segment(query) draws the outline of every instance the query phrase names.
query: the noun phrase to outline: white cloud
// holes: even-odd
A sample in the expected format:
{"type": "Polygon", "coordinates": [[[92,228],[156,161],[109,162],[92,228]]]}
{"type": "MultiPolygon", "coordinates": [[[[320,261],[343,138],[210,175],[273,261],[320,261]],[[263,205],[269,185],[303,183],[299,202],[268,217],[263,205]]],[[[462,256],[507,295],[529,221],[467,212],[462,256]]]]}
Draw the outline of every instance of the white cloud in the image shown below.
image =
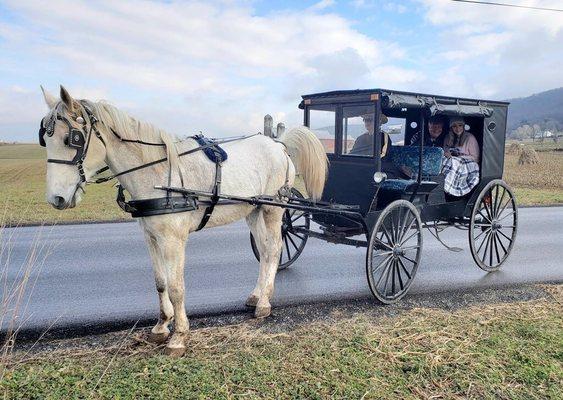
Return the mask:
{"type": "Polygon", "coordinates": [[[336,0],[321,0],[309,8],[309,10],[314,11],[318,11],[323,10],[330,7],[334,6],[336,2],[334,1],[336,0]]]}
{"type": "MultiPolygon", "coordinates": [[[[311,92],[329,87],[361,69],[369,71],[405,56],[401,48],[393,43],[382,42],[358,32],[348,20],[327,10],[335,1],[322,1],[305,10],[278,11],[265,16],[257,16],[248,5],[232,2],[215,3],[201,2],[101,1],[95,2],[63,0],[50,2],[48,8],[30,0],[11,0],[4,5],[17,17],[16,22],[4,22],[0,27],[0,48],[49,65],[49,81],[64,83],[72,93],[86,81],[89,87],[101,86],[107,99],[118,106],[127,103],[131,112],[151,110],[148,98],[163,108],[148,115],[156,117],[155,123],[165,125],[175,131],[182,131],[187,120],[202,124],[194,127],[216,129],[231,133],[259,128],[239,116],[267,112],[287,112],[288,118],[294,116],[288,109],[296,107],[305,85],[311,92]],[[222,123],[208,116],[221,106],[222,123]],[[177,108],[175,112],[167,112],[162,102],[168,102],[168,109],[177,108]],[[338,65],[331,66],[326,60],[338,60],[338,65]],[[131,92],[143,94],[140,98],[131,97],[131,92]],[[174,120],[159,120],[165,115],[174,120]],[[297,82],[307,82],[300,87],[297,82]]],[[[46,75],[38,65],[28,66],[37,76],[46,75]]],[[[11,72],[22,66],[12,59],[11,72]]],[[[84,93],[87,98],[95,99],[94,93],[84,93]]],[[[288,123],[302,123],[299,117],[288,123]]],[[[45,82],[33,82],[33,87],[45,82]]]]}
{"type": "MultiPolygon", "coordinates": [[[[563,53],[561,45],[563,41],[563,20],[561,13],[524,9],[444,1],[418,0],[423,6],[426,21],[439,35],[440,40],[431,47],[437,50],[438,57],[445,61],[445,73],[436,72],[435,81],[449,81],[455,91],[461,87],[467,96],[501,96],[505,98],[526,95],[562,85],[563,79],[558,71],[563,63],[563,53]]],[[[513,4],[559,8],[560,1],[517,0],[513,4]]]]}

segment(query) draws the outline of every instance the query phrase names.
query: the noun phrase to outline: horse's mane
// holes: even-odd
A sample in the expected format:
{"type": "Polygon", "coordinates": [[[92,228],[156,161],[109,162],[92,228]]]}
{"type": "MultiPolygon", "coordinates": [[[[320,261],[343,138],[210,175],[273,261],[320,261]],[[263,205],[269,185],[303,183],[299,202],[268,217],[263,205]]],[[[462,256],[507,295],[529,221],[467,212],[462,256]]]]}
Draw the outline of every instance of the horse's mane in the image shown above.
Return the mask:
{"type": "MultiPolygon", "coordinates": [[[[178,154],[175,143],[177,137],[169,134],[163,130],[147,122],[140,121],[130,116],[125,112],[118,109],[114,106],[104,101],[92,102],[86,100],[86,104],[96,116],[101,123],[109,129],[112,129],[124,139],[135,140],[140,140],[153,143],[162,143],[166,146],[157,146],[134,144],[129,145],[130,151],[134,153],[140,158],[142,162],[150,162],[163,157],[165,155],[171,160],[172,168],[174,169],[178,168],[178,154]]],[[[156,165],[157,169],[168,170],[167,162],[156,165]]],[[[107,134],[113,134],[110,130],[107,134]]]]}

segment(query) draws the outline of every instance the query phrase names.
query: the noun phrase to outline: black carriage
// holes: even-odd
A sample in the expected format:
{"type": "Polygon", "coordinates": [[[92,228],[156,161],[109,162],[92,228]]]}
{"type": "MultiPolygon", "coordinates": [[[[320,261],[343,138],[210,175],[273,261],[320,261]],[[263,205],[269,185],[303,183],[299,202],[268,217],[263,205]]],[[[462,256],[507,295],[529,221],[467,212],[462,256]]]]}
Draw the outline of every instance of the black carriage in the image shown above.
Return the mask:
{"type": "MultiPolygon", "coordinates": [[[[504,102],[451,97],[375,89],[367,90],[337,91],[305,95],[299,107],[304,110],[304,124],[314,131],[324,145],[330,162],[328,178],[321,203],[308,201],[295,189],[289,198],[282,228],[284,244],[279,269],[286,268],[299,257],[309,237],[319,238],[329,242],[367,247],[366,268],[367,277],[372,294],[383,303],[393,303],[406,294],[416,274],[420,261],[423,240],[422,229],[427,228],[443,244],[439,234],[446,226],[468,230],[470,251],[476,264],[485,271],[495,271],[505,262],[513,247],[517,229],[517,208],[513,192],[502,179],[508,103],[504,102]],[[441,170],[443,148],[425,146],[424,136],[428,135],[427,119],[438,115],[445,119],[463,117],[468,130],[477,138],[481,155],[479,163],[479,182],[468,194],[457,198],[444,192],[444,176],[441,170]],[[373,116],[374,131],[379,133],[384,119],[388,121],[386,134],[371,134],[371,141],[362,140],[364,148],[360,154],[353,149],[365,127],[359,119],[366,115],[373,116]],[[409,177],[392,178],[385,175],[385,163],[413,172],[409,177]],[[383,146],[387,146],[388,161],[382,162],[381,153],[383,146]],[[419,136],[418,145],[407,146],[415,135],[419,136]],[[387,135],[392,142],[385,144],[387,135]]],[[[254,242],[251,238],[254,253],[258,257],[254,242]]]]}

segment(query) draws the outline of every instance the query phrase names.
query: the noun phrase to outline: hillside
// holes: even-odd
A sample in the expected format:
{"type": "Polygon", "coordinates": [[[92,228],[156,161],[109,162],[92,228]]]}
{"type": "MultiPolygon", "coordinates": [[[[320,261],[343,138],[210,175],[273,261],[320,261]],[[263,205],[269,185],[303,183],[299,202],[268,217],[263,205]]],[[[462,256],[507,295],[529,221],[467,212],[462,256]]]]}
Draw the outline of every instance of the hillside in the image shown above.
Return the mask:
{"type": "Polygon", "coordinates": [[[508,99],[510,103],[508,117],[508,131],[510,132],[518,127],[526,124],[530,125],[538,124],[542,129],[563,131],[563,86],[562,88],[554,89],[522,98],[508,99]]]}

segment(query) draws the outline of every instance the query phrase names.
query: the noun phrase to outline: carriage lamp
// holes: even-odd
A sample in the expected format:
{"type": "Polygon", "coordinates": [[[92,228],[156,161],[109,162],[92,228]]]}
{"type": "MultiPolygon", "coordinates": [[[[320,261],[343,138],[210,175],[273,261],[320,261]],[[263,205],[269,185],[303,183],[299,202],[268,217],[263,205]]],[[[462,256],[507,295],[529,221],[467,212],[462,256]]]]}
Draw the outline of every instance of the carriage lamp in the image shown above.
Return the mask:
{"type": "Polygon", "coordinates": [[[376,184],[380,184],[381,183],[387,179],[387,174],[383,172],[376,172],[373,177],[374,181],[376,184]]]}

